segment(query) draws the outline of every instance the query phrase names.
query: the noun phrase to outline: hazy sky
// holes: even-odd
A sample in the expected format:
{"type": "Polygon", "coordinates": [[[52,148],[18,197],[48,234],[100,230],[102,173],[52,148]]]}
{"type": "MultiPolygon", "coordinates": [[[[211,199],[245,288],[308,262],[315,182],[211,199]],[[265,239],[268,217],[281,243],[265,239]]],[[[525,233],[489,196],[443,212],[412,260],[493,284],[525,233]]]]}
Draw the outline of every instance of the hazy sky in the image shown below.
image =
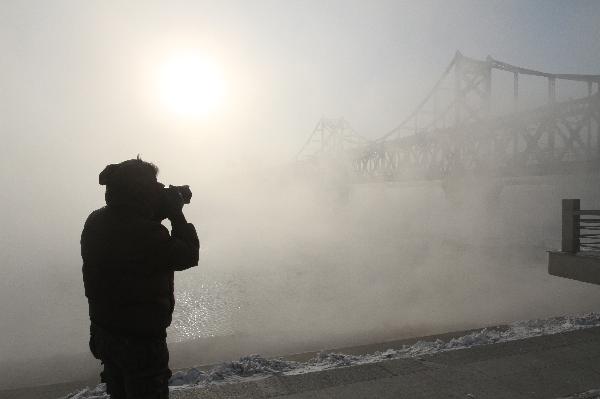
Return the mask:
{"type": "MultiPolygon", "coordinates": [[[[258,168],[291,160],[321,116],[344,116],[363,136],[378,137],[398,124],[426,93],[458,49],[468,56],[484,59],[488,54],[510,63],[551,72],[600,73],[600,1],[235,1],[39,1],[0,1],[0,221],[0,330],[1,335],[16,342],[24,308],[15,308],[13,301],[34,308],[43,295],[23,297],[41,287],[52,290],[67,289],[59,284],[47,285],[54,268],[72,268],[75,281],[80,279],[79,236],[84,219],[91,210],[103,204],[103,194],[96,177],[106,164],[134,157],[137,153],[161,166],[161,178],[168,183],[180,184],[215,180],[241,170],[258,168]],[[228,88],[219,108],[200,119],[177,118],[162,107],[156,88],[156,69],[178,51],[194,52],[214,60],[228,88]]],[[[44,319],[32,325],[44,329],[44,319]]]]}
{"type": "Polygon", "coordinates": [[[46,161],[62,173],[70,171],[72,162],[85,162],[97,169],[102,163],[132,156],[139,152],[159,162],[170,160],[169,152],[184,151],[186,160],[217,156],[219,167],[274,159],[282,162],[292,156],[321,116],[344,116],[365,136],[377,137],[397,125],[435,81],[457,49],[472,57],[483,58],[488,54],[514,64],[556,72],[598,73],[600,68],[600,2],[594,1],[253,1],[247,2],[157,1],[4,1],[0,6],[0,70],[0,120],[4,144],[3,171],[31,159],[46,161]],[[216,60],[228,85],[227,96],[218,111],[197,122],[173,118],[162,108],[153,87],[155,66],[181,48],[208,55],[216,60]]]}

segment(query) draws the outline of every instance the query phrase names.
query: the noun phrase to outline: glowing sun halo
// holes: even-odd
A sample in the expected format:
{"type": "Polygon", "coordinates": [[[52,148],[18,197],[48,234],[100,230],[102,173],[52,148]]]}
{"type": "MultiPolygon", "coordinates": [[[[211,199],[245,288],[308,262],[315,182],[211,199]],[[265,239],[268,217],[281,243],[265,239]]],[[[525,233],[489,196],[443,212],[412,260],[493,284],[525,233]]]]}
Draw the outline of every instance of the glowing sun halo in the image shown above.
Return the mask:
{"type": "Polygon", "coordinates": [[[195,54],[185,54],[172,57],[159,67],[158,86],[160,100],[168,110],[180,116],[189,117],[203,117],[211,113],[221,105],[225,92],[225,83],[219,67],[211,60],[195,54]]]}

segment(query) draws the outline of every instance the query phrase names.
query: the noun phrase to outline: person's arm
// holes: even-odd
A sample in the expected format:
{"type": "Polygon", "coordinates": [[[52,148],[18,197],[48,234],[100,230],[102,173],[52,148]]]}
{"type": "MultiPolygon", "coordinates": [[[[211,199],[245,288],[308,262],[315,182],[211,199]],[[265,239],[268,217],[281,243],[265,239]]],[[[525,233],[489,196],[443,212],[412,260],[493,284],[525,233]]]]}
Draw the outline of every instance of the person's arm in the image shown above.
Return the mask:
{"type": "Polygon", "coordinates": [[[149,261],[156,267],[161,269],[164,268],[175,271],[179,271],[187,269],[197,265],[199,258],[199,240],[194,225],[187,222],[183,214],[170,218],[172,226],[172,233],[170,236],[166,227],[157,223],[157,231],[153,234],[153,238],[150,247],[149,261]]]}
{"type": "Polygon", "coordinates": [[[157,241],[151,245],[156,249],[152,250],[155,260],[151,259],[152,263],[158,263],[159,267],[167,267],[172,270],[177,271],[184,270],[197,265],[199,257],[199,249],[200,245],[196,231],[193,225],[188,223],[183,213],[183,200],[178,191],[168,189],[165,193],[165,216],[170,220],[172,227],[172,234],[169,235],[168,230],[160,223],[155,224],[159,227],[160,232],[154,236],[157,241]]]}
{"type": "Polygon", "coordinates": [[[187,222],[183,212],[179,212],[169,218],[172,226],[171,243],[169,258],[172,262],[171,266],[174,271],[184,270],[197,265],[199,260],[199,251],[200,245],[196,230],[193,224],[187,222]]]}

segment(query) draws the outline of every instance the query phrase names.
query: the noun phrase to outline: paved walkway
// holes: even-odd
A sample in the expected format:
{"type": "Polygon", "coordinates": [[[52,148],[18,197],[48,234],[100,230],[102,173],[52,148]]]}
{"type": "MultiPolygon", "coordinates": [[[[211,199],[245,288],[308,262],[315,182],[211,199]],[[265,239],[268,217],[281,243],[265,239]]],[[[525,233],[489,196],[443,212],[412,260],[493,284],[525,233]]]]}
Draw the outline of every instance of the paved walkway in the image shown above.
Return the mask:
{"type": "Polygon", "coordinates": [[[447,352],[414,359],[391,360],[367,365],[354,366],[295,376],[275,376],[255,381],[218,385],[192,391],[171,393],[171,399],[230,398],[269,398],[276,397],[292,399],[325,398],[392,398],[396,399],[443,398],[462,398],[509,399],[539,398],[550,399],[569,396],[600,387],[600,327],[584,330],[447,352]]]}

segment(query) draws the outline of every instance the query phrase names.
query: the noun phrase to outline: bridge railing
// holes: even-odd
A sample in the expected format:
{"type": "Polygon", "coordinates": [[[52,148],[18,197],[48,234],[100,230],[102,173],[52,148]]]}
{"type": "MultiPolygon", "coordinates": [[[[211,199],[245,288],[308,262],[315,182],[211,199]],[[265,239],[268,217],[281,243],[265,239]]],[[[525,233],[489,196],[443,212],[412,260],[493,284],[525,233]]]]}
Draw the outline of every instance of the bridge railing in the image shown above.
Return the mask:
{"type": "Polygon", "coordinates": [[[600,251],[600,210],[580,210],[580,199],[562,199],[562,252],[576,253],[582,251],[600,251]]]}

